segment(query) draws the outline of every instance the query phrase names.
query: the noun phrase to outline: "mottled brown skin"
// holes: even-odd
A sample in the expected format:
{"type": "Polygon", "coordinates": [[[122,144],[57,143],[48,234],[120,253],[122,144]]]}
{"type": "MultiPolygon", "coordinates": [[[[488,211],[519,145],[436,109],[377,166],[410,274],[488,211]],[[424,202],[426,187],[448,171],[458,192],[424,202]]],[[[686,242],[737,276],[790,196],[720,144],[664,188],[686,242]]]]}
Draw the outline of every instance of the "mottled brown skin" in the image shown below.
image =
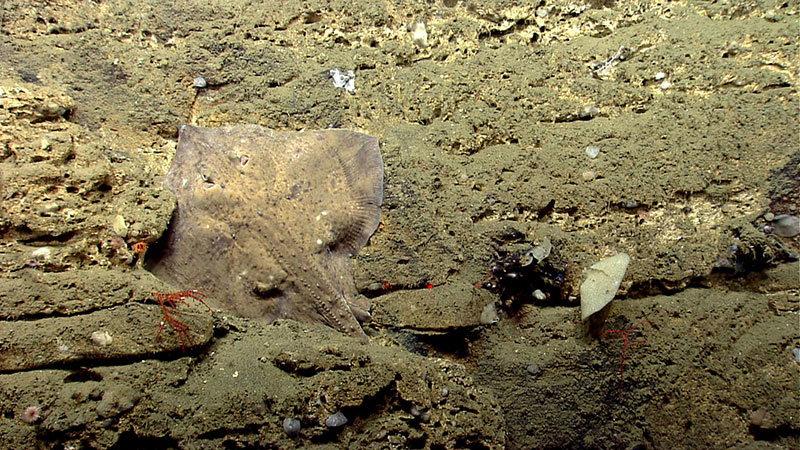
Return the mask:
{"type": "Polygon", "coordinates": [[[367,309],[353,304],[356,294],[352,275],[353,265],[350,257],[358,253],[378,225],[383,193],[383,169],[377,138],[342,129],[310,132],[280,132],[253,125],[217,128],[203,128],[184,125],[181,130],[177,152],[164,184],[177,196],[178,204],[163,248],[155,252],[150,268],[156,275],[183,287],[199,288],[209,294],[209,301],[217,306],[244,316],[270,321],[284,317],[312,323],[323,323],[368,342],[357,318],[368,319],[367,309]]]}

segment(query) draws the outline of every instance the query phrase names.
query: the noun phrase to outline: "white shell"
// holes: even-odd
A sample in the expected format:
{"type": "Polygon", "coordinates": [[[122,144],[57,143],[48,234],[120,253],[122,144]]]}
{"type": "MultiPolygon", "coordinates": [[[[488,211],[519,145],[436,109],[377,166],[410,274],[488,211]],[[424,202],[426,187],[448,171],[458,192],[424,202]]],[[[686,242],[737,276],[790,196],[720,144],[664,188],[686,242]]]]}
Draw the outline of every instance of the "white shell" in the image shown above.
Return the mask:
{"type": "Polygon", "coordinates": [[[625,253],[619,253],[619,254],[603,259],[587,269],[585,273],[586,277],[580,287],[581,305],[581,312],[582,320],[599,311],[609,303],[615,297],[628,266],[631,259],[629,255],[625,253]]]}

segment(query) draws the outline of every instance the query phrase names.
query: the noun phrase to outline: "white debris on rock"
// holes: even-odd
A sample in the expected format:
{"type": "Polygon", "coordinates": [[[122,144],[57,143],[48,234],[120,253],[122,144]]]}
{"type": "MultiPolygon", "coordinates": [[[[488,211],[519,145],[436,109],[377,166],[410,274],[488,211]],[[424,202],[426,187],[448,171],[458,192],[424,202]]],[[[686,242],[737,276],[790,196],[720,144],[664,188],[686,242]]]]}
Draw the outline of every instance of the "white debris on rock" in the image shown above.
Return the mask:
{"type": "Polygon", "coordinates": [[[31,252],[31,256],[32,260],[39,262],[45,261],[49,259],[52,253],[50,247],[41,247],[31,252]]]}
{"type": "Polygon", "coordinates": [[[482,312],[481,317],[481,323],[486,324],[491,324],[496,323],[500,320],[494,303],[490,303],[485,306],[482,312]]]}
{"type": "Polygon", "coordinates": [[[354,71],[350,70],[345,73],[338,69],[331,69],[329,73],[333,80],[334,87],[339,88],[344,88],[346,91],[351,93],[355,91],[355,76],[354,71]]]}
{"type": "Polygon", "coordinates": [[[413,41],[418,47],[422,48],[426,48],[428,45],[428,35],[425,23],[423,22],[419,22],[412,24],[409,28],[412,33],[412,37],[413,41]]]}

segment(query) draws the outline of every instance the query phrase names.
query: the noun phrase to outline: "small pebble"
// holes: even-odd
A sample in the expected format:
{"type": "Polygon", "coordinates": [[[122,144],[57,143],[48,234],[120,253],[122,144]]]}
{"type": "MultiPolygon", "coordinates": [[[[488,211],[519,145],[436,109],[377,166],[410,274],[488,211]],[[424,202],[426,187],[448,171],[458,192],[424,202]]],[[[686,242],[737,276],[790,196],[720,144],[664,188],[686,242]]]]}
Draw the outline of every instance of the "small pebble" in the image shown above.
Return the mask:
{"type": "Polygon", "coordinates": [[[133,238],[137,238],[143,234],[145,232],[144,228],[144,224],[140,222],[137,222],[130,226],[129,231],[129,236],[133,238]]]}
{"type": "Polygon", "coordinates": [[[795,347],[795,348],[792,349],[792,351],[794,358],[795,362],[800,363],[800,348],[795,347]]]}
{"type": "Polygon", "coordinates": [[[533,297],[536,299],[540,301],[546,300],[547,297],[545,293],[538,289],[536,289],[533,293],[533,297]]]}
{"type": "Polygon", "coordinates": [[[283,427],[286,434],[291,437],[298,435],[301,429],[301,423],[298,419],[294,418],[286,418],[283,422],[283,427]]]}
{"type": "Polygon", "coordinates": [[[326,419],[325,424],[328,428],[337,428],[347,424],[348,420],[344,414],[340,411],[338,411],[331,415],[326,419]]]}
{"type": "Polygon", "coordinates": [[[449,394],[449,390],[445,387],[443,387],[441,391],[442,398],[443,397],[447,397],[449,394]]]}
{"type": "Polygon", "coordinates": [[[766,212],[763,217],[766,221],[771,222],[774,220],[775,216],[773,213],[769,212],[766,212]]]}
{"type": "Polygon", "coordinates": [[[599,154],[600,153],[600,149],[599,145],[593,144],[590,145],[586,147],[586,152],[587,156],[591,159],[595,159],[599,154]]]}
{"type": "Polygon", "coordinates": [[[664,72],[659,72],[655,75],[654,79],[657,81],[660,81],[665,79],[666,77],[666,73],[664,72]]]}
{"type": "Polygon", "coordinates": [[[532,364],[526,367],[526,370],[532,375],[538,375],[541,373],[541,369],[536,365],[532,364]]]}
{"type": "Polygon", "coordinates": [[[800,234],[800,220],[797,216],[784,214],[780,214],[775,216],[772,224],[774,233],[779,236],[786,237],[793,237],[800,234]]]}
{"type": "Polygon", "coordinates": [[[193,83],[193,87],[199,89],[204,88],[208,85],[207,84],[206,80],[202,77],[199,76],[194,79],[193,83]]]}
{"type": "Polygon", "coordinates": [[[751,425],[758,427],[768,428],[772,425],[772,421],[769,412],[764,408],[759,408],[751,413],[750,421],[751,425]]]}
{"type": "Polygon", "coordinates": [[[91,333],[90,339],[94,344],[102,347],[109,345],[113,342],[113,337],[106,331],[102,331],[98,330],[91,333]]]}
{"type": "Polygon", "coordinates": [[[587,171],[582,172],[581,177],[582,177],[584,181],[591,181],[595,179],[597,175],[595,171],[591,170],[587,170],[587,171]]]}
{"type": "Polygon", "coordinates": [[[112,221],[112,228],[115,234],[122,237],[126,237],[128,233],[129,227],[125,219],[122,215],[116,215],[112,221]]]}

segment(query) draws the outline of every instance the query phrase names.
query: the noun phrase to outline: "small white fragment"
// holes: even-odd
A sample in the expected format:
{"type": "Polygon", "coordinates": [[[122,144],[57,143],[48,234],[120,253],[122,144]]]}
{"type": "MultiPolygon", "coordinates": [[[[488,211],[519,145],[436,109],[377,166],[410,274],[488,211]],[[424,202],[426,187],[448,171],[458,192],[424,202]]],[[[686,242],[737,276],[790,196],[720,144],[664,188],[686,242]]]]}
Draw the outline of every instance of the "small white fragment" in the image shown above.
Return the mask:
{"type": "Polygon", "coordinates": [[[424,22],[418,22],[411,25],[410,30],[412,32],[412,36],[413,41],[418,47],[422,48],[426,48],[428,44],[428,36],[425,24],[424,22]]]}
{"type": "Polygon", "coordinates": [[[545,293],[538,289],[536,289],[533,293],[533,297],[541,301],[545,300],[547,298],[545,293]]]}
{"type": "Polygon", "coordinates": [[[534,249],[531,249],[524,253],[519,259],[520,266],[525,267],[526,267],[533,263],[534,257],[534,249]]]}
{"type": "Polygon", "coordinates": [[[317,245],[322,245],[323,243],[324,242],[320,239],[317,239],[316,241],[317,245]]]}
{"type": "Polygon", "coordinates": [[[339,88],[344,88],[348,92],[352,93],[355,89],[355,77],[354,72],[350,70],[344,73],[338,69],[331,69],[329,73],[333,80],[334,87],[339,88]]]}
{"type": "Polygon", "coordinates": [[[771,22],[778,22],[780,19],[775,10],[771,9],[769,9],[764,13],[763,18],[768,21],[771,22]]]}
{"type": "Polygon", "coordinates": [[[44,261],[50,258],[51,253],[51,249],[48,247],[42,247],[35,250],[31,253],[31,258],[36,261],[44,261]]]}
{"type": "Polygon", "coordinates": [[[234,371],[234,373],[232,375],[233,378],[238,378],[239,374],[238,370],[236,371],[234,371]]]}
{"type": "Polygon", "coordinates": [[[116,215],[112,222],[112,228],[115,234],[123,238],[127,236],[129,228],[127,222],[126,224],[125,218],[121,215],[116,215]]]}
{"type": "Polygon", "coordinates": [[[92,342],[96,345],[103,347],[109,345],[113,342],[113,338],[107,331],[103,330],[99,330],[91,333],[90,338],[92,342]]]}
{"type": "Polygon", "coordinates": [[[665,80],[660,84],[660,89],[665,90],[670,88],[671,87],[671,83],[669,81],[665,80]]]}
{"type": "Polygon", "coordinates": [[[590,145],[586,147],[586,152],[587,156],[591,159],[595,159],[599,154],[600,153],[600,149],[599,145],[593,144],[590,145]]]}
{"type": "Polygon", "coordinates": [[[204,88],[208,85],[207,84],[206,80],[202,77],[199,76],[194,79],[193,83],[193,87],[196,88],[201,89],[199,88],[204,88]]]}
{"type": "Polygon", "coordinates": [[[598,107],[594,105],[587,105],[582,108],[578,113],[578,117],[582,119],[590,119],[598,115],[600,111],[598,107]]]}
{"type": "Polygon", "coordinates": [[[537,246],[532,249],[532,256],[539,262],[540,262],[547,258],[550,254],[552,250],[552,245],[551,241],[549,237],[545,237],[541,245],[537,246]]]}
{"type": "Polygon", "coordinates": [[[497,313],[496,308],[494,303],[489,303],[491,304],[486,305],[483,310],[481,314],[481,323],[486,324],[493,324],[499,322],[499,317],[497,313]]]}
{"type": "Polygon", "coordinates": [[[657,72],[654,78],[656,81],[660,81],[665,79],[666,77],[666,73],[664,72],[657,72]]]}
{"type": "Polygon", "coordinates": [[[61,339],[60,337],[56,337],[55,340],[56,346],[57,344],[58,350],[62,353],[71,353],[69,346],[64,343],[61,339]]]}
{"type": "Polygon", "coordinates": [[[40,208],[39,213],[43,215],[49,215],[54,213],[58,211],[61,207],[58,203],[52,202],[53,203],[49,203],[45,204],[40,208]]]}

